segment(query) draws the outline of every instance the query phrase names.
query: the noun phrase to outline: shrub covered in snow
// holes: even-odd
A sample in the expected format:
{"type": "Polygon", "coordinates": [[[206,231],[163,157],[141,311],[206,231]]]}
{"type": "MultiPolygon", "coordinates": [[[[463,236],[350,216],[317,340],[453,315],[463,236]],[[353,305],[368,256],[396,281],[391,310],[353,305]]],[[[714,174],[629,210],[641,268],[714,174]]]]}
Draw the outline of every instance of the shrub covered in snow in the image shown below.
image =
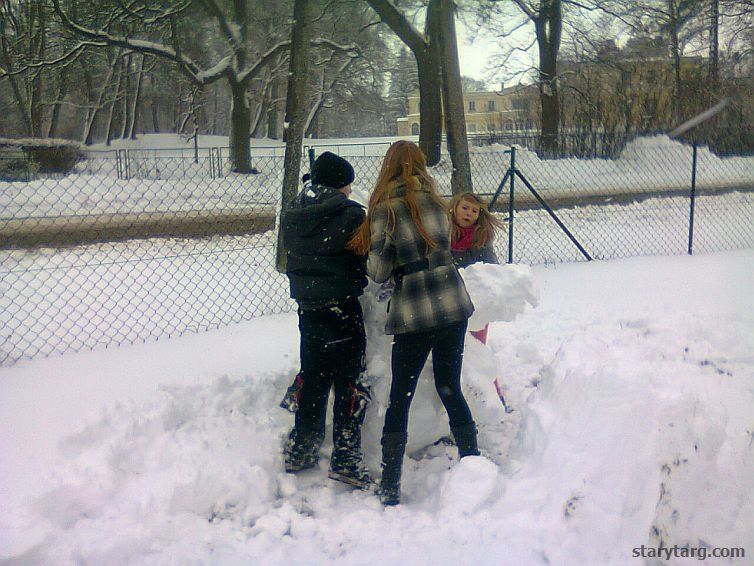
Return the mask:
{"type": "Polygon", "coordinates": [[[35,165],[33,167],[42,173],[61,173],[66,174],[71,172],[78,161],[83,158],[83,151],[80,143],[68,140],[51,138],[30,138],[16,139],[0,138],[0,152],[21,153],[35,165]]]}

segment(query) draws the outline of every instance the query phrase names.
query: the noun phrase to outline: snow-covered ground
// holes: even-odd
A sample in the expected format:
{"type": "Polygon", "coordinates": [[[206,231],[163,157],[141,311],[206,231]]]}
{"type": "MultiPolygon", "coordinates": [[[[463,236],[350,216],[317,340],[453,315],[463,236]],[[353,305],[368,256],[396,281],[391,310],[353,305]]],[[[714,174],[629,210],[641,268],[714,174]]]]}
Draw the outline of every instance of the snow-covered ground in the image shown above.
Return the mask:
{"type": "MultiPolygon", "coordinates": [[[[271,231],[260,235],[216,237],[203,239],[152,239],[71,247],[0,251],[0,365],[22,358],[89,348],[98,348],[190,332],[195,332],[291,309],[287,279],[275,269],[276,234],[271,231]]],[[[688,201],[681,197],[648,199],[638,203],[578,207],[559,210],[558,215],[594,259],[604,259],[649,255],[672,255],[686,253],[688,242],[688,201]]],[[[754,247],[754,193],[729,193],[699,197],[696,207],[695,252],[705,252],[754,247]]],[[[514,224],[514,262],[537,264],[578,261],[585,259],[544,210],[525,210],[516,214],[514,224]]],[[[508,234],[505,229],[497,235],[495,245],[500,261],[507,260],[508,234]]],[[[353,195],[363,200],[369,196],[361,190],[353,195]]]]}
{"type": "MultiPolygon", "coordinates": [[[[456,461],[450,448],[434,447],[426,458],[405,461],[403,505],[383,510],[374,494],[355,491],[326,479],[328,445],[319,469],[296,476],[284,474],[279,447],[293,417],[276,406],[298,365],[296,318],[293,314],[268,316],[206,333],[110,350],[22,362],[0,372],[0,563],[22,564],[640,564],[632,550],[655,546],[744,547],[747,558],[721,563],[750,564],[754,544],[754,250],[745,250],[693,257],[649,257],[531,268],[540,303],[511,321],[491,324],[488,351],[469,337],[464,378],[481,429],[482,456],[456,461]],[[494,376],[502,378],[512,414],[488,405],[494,376]]],[[[388,339],[378,336],[379,303],[370,305],[370,372],[375,378],[375,402],[365,426],[366,462],[378,473],[378,440],[385,393],[388,339]]],[[[437,408],[431,387],[426,382],[418,392],[412,416],[419,418],[437,408]]],[[[436,431],[412,421],[411,438],[447,432],[445,419],[439,418],[436,431]]],[[[521,287],[514,283],[505,293],[522,298],[521,287]]]]}
{"type": "MultiPolygon", "coordinates": [[[[192,162],[193,150],[179,136],[149,135],[138,140],[121,142],[116,148],[129,150],[128,166],[109,152],[104,160],[99,148],[89,150],[89,158],[78,165],[76,174],[61,178],[41,179],[26,183],[0,183],[0,226],[11,219],[36,219],[50,217],[152,212],[179,213],[192,210],[217,211],[279,206],[283,172],[282,145],[271,140],[256,140],[252,148],[252,161],[259,173],[254,175],[230,174],[226,153],[221,166],[212,156],[209,147],[202,146],[199,163],[192,162]],[[129,173],[118,176],[118,169],[129,173]],[[224,173],[216,173],[222,166],[224,173]]],[[[554,204],[564,200],[572,203],[579,198],[616,195],[655,195],[670,191],[675,192],[688,191],[691,182],[692,148],[664,136],[631,140],[618,159],[576,159],[540,160],[534,152],[518,148],[516,162],[518,168],[544,198],[554,204]]],[[[720,158],[702,146],[699,150],[696,184],[699,191],[737,190],[754,192],[754,156],[720,158]]],[[[317,155],[327,149],[348,156],[356,172],[354,191],[370,192],[378,175],[382,158],[392,138],[311,140],[317,155]]],[[[475,192],[490,195],[496,191],[510,164],[507,146],[471,147],[471,163],[475,192]]],[[[444,192],[450,194],[451,163],[446,156],[432,171],[444,192]]],[[[535,200],[519,181],[517,203],[532,204],[535,200]]],[[[227,138],[203,135],[201,144],[222,143],[227,147],[227,138]]],[[[308,160],[305,156],[301,171],[308,170],[308,160]]]]}

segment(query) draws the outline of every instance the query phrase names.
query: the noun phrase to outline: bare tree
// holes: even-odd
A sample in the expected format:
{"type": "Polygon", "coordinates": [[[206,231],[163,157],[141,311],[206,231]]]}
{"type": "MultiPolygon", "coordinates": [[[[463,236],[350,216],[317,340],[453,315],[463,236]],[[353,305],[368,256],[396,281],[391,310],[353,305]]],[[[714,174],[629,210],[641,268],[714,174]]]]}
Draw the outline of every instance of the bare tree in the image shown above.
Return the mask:
{"type": "MultiPolygon", "coordinates": [[[[132,51],[155,56],[173,62],[193,84],[201,87],[219,80],[226,81],[231,92],[232,106],[230,122],[231,156],[236,171],[246,173],[251,172],[250,143],[251,111],[248,101],[247,92],[250,81],[259,76],[262,70],[290,48],[290,40],[281,40],[261,50],[255,48],[250,21],[250,3],[246,0],[232,0],[229,7],[215,0],[183,1],[156,8],[149,2],[140,0],[126,4],[120,3],[110,16],[107,24],[101,27],[90,27],[75,20],[62,5],[62,0],[52,0],[55,11],[66,27],[78,36],[105,46],[121,47],[132,51]],[[224,52],[214,60],[204,64],[189,54],[192,46],[186,39],[181,26],[190,27],[195,13],[190,10],[197,5],[213,21],[224,44],[224,52]],[[141,35],[147,39],[137,39],[138,35],[121,33],[117,24],[123,20],[143,30],[141,35]]],[[[338,44],[327,39],[313,39],[315,44],[345,51],[354,50],[354,46],[338,44]]]]}
{"type": "Polygon", "coordinates": [[[514,3],[534,25],[539,58],[538,69],[538,81],[541,109],[541,145],[543,153],[547,155],[554,155],[558,152],[560,115],[560,104],[558,90],[558,55],[560,46],[562,30],[562,7],[561,0],[513,0],[514,3]]]}
{"type": "Polygon", "coordinates": [[[3,57],[3,68],[2,75],[8,79],[27,135],[32,136],[42,136],[43,109],[42,104],[43,82],[43,74],[40,68],[30,67],[30,63],[43,60],[47,50],[47,15],[43,3],[26,0],[18,2],[3,0],[0,3],[0,45],[3,57]]]}
{"type": "Polygon", "coordinates": [[[411,51],[417,62],[420,97],[420,127],[419,144],[431,166],[440,161],[441,138],[442,134],[441,78],[440,55],[438,37],[437,9],[439,5],[437,0],[430,0],[426,10],[424,33],[420,32],[412,23],[407,16],[400,11],[391,0],[366,0],[380,17],[411,51]]]}
{"type": "Polygon", "coordinates": [[[457,46],[457,39],[455,25],[455,4],[450,0],[439,0],[439,10],[438,21],[440,49],[442,66],[444,111],[448,149],[453,166],[451,181],[452,190],[453,194],[473,191],[464,108],[463,94],[457,46]]]}
{"type": "MultiPolygon", "coordinates": [[[[287,94],[284,138],[286,142],[281,210],[285,211],[295,198],[297,192],[302,154],[302,145],[304,130],[307,76],[309,65],[309,43],[311,31],[311,13],[309,0],[294,0],[294,20],[287,94]]],[[[286,258],[284,236],[284,232],[281,228],[278,233],[277,270],[284,273],[286,266],[286,258]]]]}

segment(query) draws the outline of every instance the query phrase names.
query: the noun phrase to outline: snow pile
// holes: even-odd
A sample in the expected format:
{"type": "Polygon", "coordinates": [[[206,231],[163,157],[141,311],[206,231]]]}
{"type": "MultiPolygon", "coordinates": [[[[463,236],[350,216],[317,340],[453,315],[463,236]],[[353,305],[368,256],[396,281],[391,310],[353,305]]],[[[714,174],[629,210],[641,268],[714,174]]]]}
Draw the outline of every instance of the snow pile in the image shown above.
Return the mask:
{"type": "MultiPolygon", "coordinates": [[[[754,484],[754,453],[751,448],[752,377],[751,339],[737,340],[732,333],[746,331],[740,321],[725,332],[716,331],[711,318],[681,316],[688,326],[641,318],[608,321],[577,332],[563,344],[551,363],[543,368],[536,391],[529,397],[520,432],[511,454],[520,466],[515,475],[535,484],[550,483],[549,492],[539,497],[541,518],[560,516],[568,532],[589,531],[595,555],[606,561],[615,553],[615,541],[638,542],[653,546],[740,546],[754,542],[752,519],[754,484]],[[713,361],[705,357],[722,346],[731,356],[713,361]]],[[[565,563],[583,551],[575,537],[564,541],[552,557],[552,563],[565,563]]]]}
{"type": "Polygon", "coordinates": [[[537,303],[537,294],[532,276],[531,267],[524,265],[504,265],[477,263],[466,268],[459,270],[474,304],[475,311],[469,321],[469,330],[481,330],[486,324],[496,321],[510,322],[524,312],[527,304],[536,307],[537,303]]]}
{"type": "MultiPolygon", "coordinates": [[[[636,138],[630,141],[616,159],[582,158],[540,159],[536,152],[523,148],[516,147],[516,166],[545,198],[552,198],[556,196],[624,195],[670,191],[687,191],[690,185],[692,166],[693,147],[663,135],[636,138]]],[[[697,189],[710,189],[729,188],[739,190],[743,187],[750,187],[754,181],[754,156],[718,157],[705,146],[700,146],[698,150],[697,173],[697,189]]],[[[472,161],[510,149],[507,145],[497,145],[472,149],[471,156],[472,161]]],[[[525,190],[518,192],[516,197],[519,203],[531,198],[525,190]]],[[[500,172],[504,173],[510,158],[500,159],[500,172]]],[[[485,178],[475,179],[475,187],[485,186],[485,178]]],[[[503,174],[500,174],[488,190],[494,191],[503,174]]],[[[493,164],[486,159],[481,170],[487,171],[493,164]]]]}
{"type": "MultiPolygon", "coordinates": [[[[486,367],[481,344],[470,337],[464,360],[464,381],[489,385],[489,370],[499,372],[515,410],[496,425],[474,405],[475,417],[483,421],[482,455],[457,462],[454,447],[439,444],[405,459],[402,505],[384,510],[372,493],[356,491],[326,478],[331,442],[325,443],[319,468],[293,476],[283,472],[281,446],[293,417],[276,406],[298,365],[296,315],[268,317],[200,335],[111,350],[33,361],[0,371],[0,561],[17,564],[372,564],[632,564],[632,549],[641,546],[741,547],[754,552],[754,455],[751,416],[754,412],[754,251],[698,257],[646,258],[533,269],[540,289],[539,306],[513,321],[492,323],[489,342],[497,367],[486,367]]],[[[375,394],[387,385],[389,337],[370,335],[369,373],[383,372],[375,394]]],[[[379,452],[380,401],[369,410],[365,448],[372,457],[379,452]]],[[[418,392],[412,414],[431,414],[432,380],[421,378],[429,390],[418,392]]],[[[386,304],[375,301],[365,304],[371,334],[386,304]]],[[[440,414],[433,426],[447,433],[447,419],[440,414]]],[[[410,437],[425,433],[412,420],[410,437]]]]}
{"type": "MultiPolygon", "coordinates": [[[[536,307],[537,299],[531,268],[523,265],[476,264],[460,270],[476,309],[469,323],[469,330],[477,330],[492,321],[512,321],[525,310],[527,304],[536,307]]],[[[496,442],[492,439],[499,435],[505,412],[494,384],[500,373],[498,362],[489,348],[467,334],[462,379],[465,394],[480,431],[480,440],[484,448],[494,453],[496,442]]],[[[368,338],[367,362],[370,382],[373,389],[373,401],[364,428],[365,444],[378,447],[384,415],[388,406],[391,375],[390,368],[392,337],[383,335],[387,314],[387,301],[378,301],[379,287],[371,284],[363,299],[368,338]]],[[[420,450],[450,433],[447,414],[435,390],[431,356],[421,374],[410,412],[408,452],[420,450]]],[[[371,464],[378,465],[380,454],[379,450],[366,452],[371,464]]]]}
{"type": "Polygon", "coordinates": [[[498,479],[498,466],[481,456],[466,457],[458,463],[445,477],[439,493],[442,509],[454,513],[460,513],[466,515],[472,514],[482,508],[495,493],[498,479]]]}

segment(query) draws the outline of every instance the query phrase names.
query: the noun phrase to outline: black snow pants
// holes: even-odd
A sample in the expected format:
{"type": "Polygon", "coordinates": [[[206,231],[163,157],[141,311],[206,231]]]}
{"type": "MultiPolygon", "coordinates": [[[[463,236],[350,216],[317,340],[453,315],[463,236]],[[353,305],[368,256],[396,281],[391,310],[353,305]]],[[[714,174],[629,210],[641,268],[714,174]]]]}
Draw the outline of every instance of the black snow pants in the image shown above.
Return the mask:
{"type": "Polygon", "coordinates": [[[300,353],[303,383],[299,405],[295,418],[295,429],[319,433],[323,438],[324,434],[327,405],[330,389],[334,386],[334,421],[335,429],[354,421],[354,413],[366,408],[358,406],[360,398],[357,393],[357,385],[364,366],[366,340],[362,309],[358,299],[348,299],[334,305],[317,309],[299,309],[300,353]]]}

